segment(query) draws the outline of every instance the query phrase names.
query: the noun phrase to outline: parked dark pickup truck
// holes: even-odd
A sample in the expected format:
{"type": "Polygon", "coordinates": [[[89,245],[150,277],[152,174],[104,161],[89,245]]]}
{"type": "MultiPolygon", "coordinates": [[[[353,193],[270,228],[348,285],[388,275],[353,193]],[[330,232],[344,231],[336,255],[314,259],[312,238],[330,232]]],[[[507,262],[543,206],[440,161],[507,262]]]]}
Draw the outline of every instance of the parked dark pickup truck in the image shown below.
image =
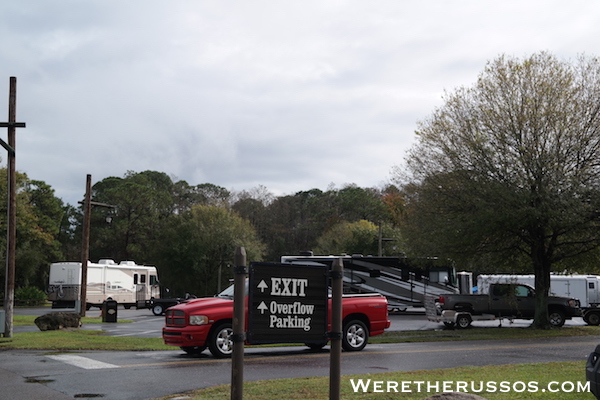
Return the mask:
{"type": "MultiPolygon", "coordinates": [[[[442,310],[453,310],[457,312],[464,312],[464,317],[457,320],[457,325],[463,328],[468,326],[471,321],[469,315],[491,314],[497,317],[527,319],[533,319],[535,312],[535,290],[529,286],[518,284],[490,284],[489,294],[481,295],[445,294],[439,297],[439,305],[442,310]]],[[[566,319],[582,315],[579,300],[573,298],[553,296],[548,296],[548,310],[551,325],[559,327],[564,325],[566,319]]]]}

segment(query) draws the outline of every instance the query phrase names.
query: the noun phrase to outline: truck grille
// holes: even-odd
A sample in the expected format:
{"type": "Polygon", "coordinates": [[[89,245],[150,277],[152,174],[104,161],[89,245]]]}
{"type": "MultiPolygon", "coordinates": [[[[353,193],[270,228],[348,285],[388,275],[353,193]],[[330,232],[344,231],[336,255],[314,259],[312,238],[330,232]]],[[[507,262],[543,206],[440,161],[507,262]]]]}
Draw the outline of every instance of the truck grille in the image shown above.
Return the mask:
{"type": "Polygon", "coordinates": [[[166,312],[165,321],[167,326],[186,326],[186,321],[185,312],[181,310],[167,310],[166,312]]]}

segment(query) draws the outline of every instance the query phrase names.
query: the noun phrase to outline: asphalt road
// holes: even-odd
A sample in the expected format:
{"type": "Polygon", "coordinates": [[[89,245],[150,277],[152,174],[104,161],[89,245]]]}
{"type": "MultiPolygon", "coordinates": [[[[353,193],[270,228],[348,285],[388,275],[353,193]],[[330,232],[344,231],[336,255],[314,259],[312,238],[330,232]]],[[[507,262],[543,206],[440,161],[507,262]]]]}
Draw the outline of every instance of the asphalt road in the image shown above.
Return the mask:
{"type": "MultiPolygon", "coordinates": [[[[149,352],[122,352],[88,351],[64,354],[41,351],[0,351],[0,399],[29,398],[54,399],[92,398],[138,400],[147,400],[195,389],[231,383],[231,361],[214,359],[206,352],[199,356],[189,356],[178,349],[171,351],[149,352]]],[[[568,338],[503,341],[499,340],[420,343],[370,344],[363,351],[355,353],[344,352],[342,358],[342,374],[365,375],[371,373],[457,367],[468,365],[477,366],[503,364],[584,360],[600,341],[600,337],[576,337],[568,338]]],[[[245,352],[244,381],[294,377],[329,376],[329,352],[327,347],[321,352],[315,353],[301,347],[247,348],[245,352]]],[[[149,310],[119,310],[119,317],[134,320],[132,324],[101,324],[84,328],[107,330],[111,335],[160,337],[163,318],[154,316],[149,310]]],[[[418,329],[441,329],[441,325],[428,322],[422,314],[405,313],[391,316],[393,330],[418,329]]],[[[48,309],[15,309],[16,314],[42,314],[48,309]]],[[[99,315],[99,310],[89,310],[88,316],[99,315]]],[[[593,399],[592,395],[582,395],[582,399],[593,399]]],[[[15,332],[32,327],[16,327],[15,332]]],[[[497,327],[498,321],[488,322],[497,327]]],[[[348,381],[342,380],[342,385],[349,385],[348,381]]]]}
{"type": "MultiPolygon", "coordinates": [[[[125,352],[87,351],[65,354],[36,351],[6,351],[0,353],[1,370],[29,384],[28,390],[38,385],[40,390],[51,391],[55,395],[64,397],[38,397],[63,399],[100,397],[104,399],[125,400],[146,400],[195,389],[230,383],[231,375],[231,361],[215,359],[206,354],[194,357],[189,356],[180,351],[144,352],[125,352]]],[[[538,362],[585,360],[590,351],[600,342],[600,337],[578,337],[569,339],[561,338],[544,340],[437,342],[370,345],[362,352],[342,354],[342,374],[364,376],[369,373],[457,367],[468,365],[475,366],[538,362]]],[[[329,351],[311,353],[303,347],[246,349],[244,367],[244,381],[296,377],[329,376],[329,351]]],[[[29,398],[22,396],[6,397],[8,385],[4,373],[0,373],[5,388],[0,394],[1,399],[29,398]]],[[[349,385],[348,380],[342,380],[342,385],[349,385]]]]}

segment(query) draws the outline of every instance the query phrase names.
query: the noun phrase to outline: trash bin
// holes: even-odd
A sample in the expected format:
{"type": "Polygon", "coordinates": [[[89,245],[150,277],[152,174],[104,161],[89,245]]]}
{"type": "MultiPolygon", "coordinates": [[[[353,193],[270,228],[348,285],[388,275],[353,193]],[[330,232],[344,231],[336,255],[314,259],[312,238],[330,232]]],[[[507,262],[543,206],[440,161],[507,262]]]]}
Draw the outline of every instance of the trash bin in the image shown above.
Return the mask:
{"type": "Polygon", "coordinates": [[[117,310],[118,302],[109,297],[103,302],[102,307],[102,322],[106,322],[117,323],[117,310]]]}

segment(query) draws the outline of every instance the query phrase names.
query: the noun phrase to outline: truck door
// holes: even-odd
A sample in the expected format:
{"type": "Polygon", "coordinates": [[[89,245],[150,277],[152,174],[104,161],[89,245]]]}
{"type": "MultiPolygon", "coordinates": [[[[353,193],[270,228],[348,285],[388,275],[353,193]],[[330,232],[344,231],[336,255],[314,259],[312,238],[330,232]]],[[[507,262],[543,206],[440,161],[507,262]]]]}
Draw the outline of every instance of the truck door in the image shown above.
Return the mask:
{"type": "Polygon", "coordinates": [[[157,275],[152,275],[151,273],[150,278],[150,297],[153,298],[160,298],[160,288],[158,279],[157,275]]]}
{"type": "Polygon", "coordinates": [[[519,317],[533,317],[535,312],[535,297],[534,293],[532,289],[526,286],[520,285],[514,285],[513,289],[514,297],[514,301],[510,303],[512,310],[513,315],[519,317]]]}
{"type": "Polygon", "coordinates": [[[511,294],[511,286],[514,285],[506,284],[493,284],[490,288],[491,290],[489,294],[490,302],[490,309],[494,310],[494,314],[498,316],[507,316],[511,315],[511,310],[513,307],[509,304],[513,301],[511,294]]]}
{"type": "Polygon", "coordinates": [[[134,277],[134,283],[136,286],[136,304],[141,303],[148,299],[147,294],[146,275],[142,273],[143,274],[135,274],[134,277]]]}
{"type": "Polygon", "coordinates": [[[497,310],[496,314],[503,316],[526,317],[530,317],[534,315],[535,305],[535,299],[534,292],[528,287],[523,285],[507,284],[497,284],[493,286],[493,292],[491,296],[492,305],[493,309],[497,310]]]}

